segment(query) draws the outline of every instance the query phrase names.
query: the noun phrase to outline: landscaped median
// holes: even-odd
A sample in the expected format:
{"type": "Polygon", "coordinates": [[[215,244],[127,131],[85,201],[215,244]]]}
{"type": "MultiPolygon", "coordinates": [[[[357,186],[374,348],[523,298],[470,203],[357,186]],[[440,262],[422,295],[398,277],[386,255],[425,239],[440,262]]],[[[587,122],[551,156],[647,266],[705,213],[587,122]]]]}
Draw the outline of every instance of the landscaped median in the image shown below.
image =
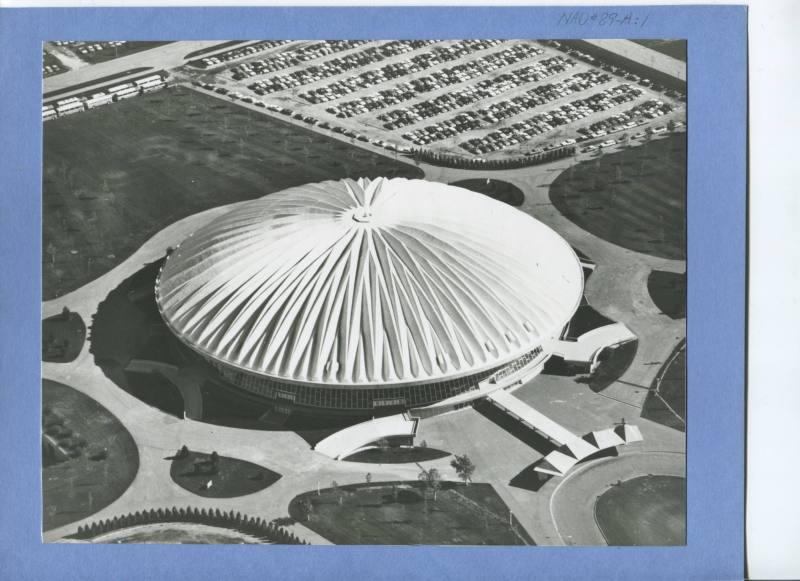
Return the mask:
{"type": "Polygon", "coordinates": [[[281,475],[261,466],[242,460],[220,456],[215,451],[207,454],[196,452],[184,448],[171,459],[170,476],[181,487],[200,496],[210,498],[231,498],[251,494],[265,489],[281,478],[281,475]]]}
{"type": "Polygon", "coordinates": [[[620,482],[610,488],[599,497],[594,508],[596,522],[609,546],[635,546],[682,545],[686,543],[686,479],[674,476],[660,476],[648,475],[620,482]]]}

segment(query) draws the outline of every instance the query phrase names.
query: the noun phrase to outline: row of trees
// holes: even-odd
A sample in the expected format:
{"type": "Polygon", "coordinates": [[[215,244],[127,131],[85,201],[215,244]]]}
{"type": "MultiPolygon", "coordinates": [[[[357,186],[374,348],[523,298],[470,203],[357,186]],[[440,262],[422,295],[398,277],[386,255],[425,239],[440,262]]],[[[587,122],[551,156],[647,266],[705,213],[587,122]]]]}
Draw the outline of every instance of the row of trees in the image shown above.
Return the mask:
{"type": "Polygon", "coordinates": [[[458,169],[485,170],[492,170],[515,169],[537,165],[573,156],[576,150],[576,146],[568,146],[527,156],[511,159],[486,160],[482,159],[471,159],[443,153],[438,153],[425,149],[417,148],[413,149],[410,155],[415,161],[428,163],[439,166],[458,169]]]}
{"type": "Polygon", "coordinates": [[[278,544],[308,544],[278,525],[260,518],[246,516],[234,511],[222,512],[218,509],[200,509],[196,507],[180,508],[173,507],[169,509],[151,509],[80,526],[72,538],[79,539],[90,539],[105,533],[135,526],[159,523],[191,523],[202,524],[230,529],[278,544]]]}

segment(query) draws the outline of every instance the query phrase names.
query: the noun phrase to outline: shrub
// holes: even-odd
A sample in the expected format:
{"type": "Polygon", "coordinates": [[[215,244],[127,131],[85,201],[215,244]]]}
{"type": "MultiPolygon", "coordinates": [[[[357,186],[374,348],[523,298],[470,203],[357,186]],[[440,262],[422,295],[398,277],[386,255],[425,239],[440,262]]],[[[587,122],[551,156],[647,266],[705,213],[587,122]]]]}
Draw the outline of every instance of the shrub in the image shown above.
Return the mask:
{"type": "MultiPolygon", "coordinates": [[[[127,528],[138,525],[165,522],[181,522],[185,523],[200,522],[207,524],[215,525],[259,537],[268,541],[287,544],[309,544],[299,539],[296,535],[272,523],[268,523],[259,517],[250,517],[231,511],[227,513],[222,513],[217,509],[200,510],[196,507],[180,508],[171,507],[171,509],[153,508],[108,519],[86,525],[79,526],[72,538],[89,539],[110,531],[127,528]]],[[[281,519],[293,523],[294,519],[281,519]]]]}

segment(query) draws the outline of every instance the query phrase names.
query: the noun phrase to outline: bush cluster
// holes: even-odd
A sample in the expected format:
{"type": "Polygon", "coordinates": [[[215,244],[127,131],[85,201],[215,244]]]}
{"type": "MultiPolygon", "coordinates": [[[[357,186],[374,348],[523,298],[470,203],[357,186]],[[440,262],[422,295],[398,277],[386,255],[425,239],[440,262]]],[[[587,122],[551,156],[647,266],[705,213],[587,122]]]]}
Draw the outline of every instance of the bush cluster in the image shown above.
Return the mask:
{"type": "Polygon", "coordinates": [[[90,539],[109,532],[136,526],[160,523],[194,523],[230,529],[270,542],[280,544],[309,544],[280,526],[259,517],[250,517],[234,511],[222,512],[218,509],[199,509],[195,507],[179,508],[173,507],[168,509],[161,508],[141,511],[80,526],[77,531],[71,538],[80,539],[90,539]]]}
{"type": "Polygon", "coordinates": [[[576,146],[568,146],[514,159],[493,160],[473,159],[463,158],[458,156],[435,152],[424,149],[413,149],[410,155],[416,160],[438,166],[459,169],[496,170],[515,169],[537,165],[569,157],[575,154],[576,146]]]}

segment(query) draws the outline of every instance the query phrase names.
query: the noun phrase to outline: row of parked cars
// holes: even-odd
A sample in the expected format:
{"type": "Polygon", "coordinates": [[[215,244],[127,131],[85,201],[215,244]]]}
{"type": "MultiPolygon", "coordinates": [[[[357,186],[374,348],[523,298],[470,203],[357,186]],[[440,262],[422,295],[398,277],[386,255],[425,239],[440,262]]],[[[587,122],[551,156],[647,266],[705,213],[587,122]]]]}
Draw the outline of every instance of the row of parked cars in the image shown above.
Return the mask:
{"type": "Polygon", "coordinates": [[[105,105],[163,89],[166,85],[167,73],[163,72],[156,74],[144,76],[134,80],[116,85],[105,87],[101,90],[58,100],[42,106],[42,121],[47,121],[96,108],[105,105]]]}
{"type": "Polygon", "coordinates": [[[641,124],[667,114],[673,111],[673,106],[658,99],[650,99],[633,107],[622,113],[599,121],[578,130],[583,139],[598,138],[619,131],[632,129],[641,124]]]}
{"type": "Polygon", "coordinates": [[[433,99],[419,102],[410,107],[394,109],[376,117],[383,122],[383,127],[390,130],[407,126],[428,118],[469,105],[481,100],[494,97],[528,83],[540,81],[565,71],[574,66],[576,62],[556,56],[537,61],[530,65],[484,80],[449,93],[445,93],[433,99]]]}
{"type": "Polygon", "coordinates": [[[492,132],[484,136],[471,139],[459,144],[461,148],[475,155],[486,154],[524,143],[539,135],[546,133],[560,126],[575,122],[595,113],[610,109],[620,104],[634,100],[644,92],[640,89],[627,84],[621,84],[611,89],[607,89],[584,98],[578,99],[548,111],[537,114],[492,132]]]}
{"type": "Polygon", "coordinates": [[[434,41],[394,41],[376,46],[372,46],[350,54],[325,61],[317,65],[312,65],[290,73],[278,75],[251,84],[249,88],[260,94],[267,94],[279,91],[296,88],[355,69],[364,68],[391,57],[406,53],[431,44],[434,41]]]}
{"type": "MultiPolygon", "coordinates": [[[[414,78],[390,88],[329,107],[326,111],[340,118],[347,118],[396,105],[413,98],[420,94],[440,89],[475,78],[528,57],[541,54],[544,50],[530,45],[516,45],[497,52],[454,66],[441,69],[425,76],[414,78]]],[[[331,85],[332,93],[325,88],[326,100],[334,100],[350,92],[385,81],[378,76],[372,83],[364,83],[359,80],[351,84],[348,79],[346,83],[331,85]]],[[[473,52],[496,46],[501,41],[469,41],[473,52]]],[[[419,72],[419,67],[414,67],[408,73],[419,72]]],[[[458,54],[450,60],[467,55],[458,54]]],[[[445,59],[439,58],[432,66],[445,59]]]]}
{"type": "Polygon", "coordinates": [[[411,146],[405,146],[375,138],[371,139],[367,136],[350,128],[343,127],[324,120],[320,120],[312,115],[302,113],[280,105],[266,103],[251,96],[230,90],[225,87],[217,86],[211,83],[196,81],[192,81],[195,85],[228,97],[233,100],[239,100],[245,103],[277,113],[304,123],[334,132],[350,138],[354,141],[359,141],[372,144],[386,149],[393,152],[408,153],[412,151],[411,146]]]}
{"type": "Polygon", "coordinates": [[[607,72],[609,72],[624,78],[629,81],[634,82],[644,87],[650,88],[654,91],[663,93],[667,96],[685,103],[686,96],[683,92],[673,89],[669,89],[644,77],[635,74],[628,71],[623,68],[607,63],[603,63],[594,57],[579,50],[573,47],[556,40],[541,41],[547,45],[566,53],[571,56],[598,67],[607,72]]]}
{"type": "Polygon", "coordinates": [[[53,44],[57,46],[64,46],[69,48],[80,55],[89,55],[93,53],[105,51],[111,49],[121,47],[129,43],[126,41],[108,41],[96,42],[74,41],[54,41],[53,44]]]}
{"type": "Polygon", "coordinates": [[[58,58],[48,51],[43,51],[42,68],[44,78],[65,72],[68,70],[58,58]]]}
{"type": "Polygon", "coordinates": [[[205,57],[191,62],[192,65],[201,68],[211,68],[222,64],[222,63],[254,55],[286,44],[290,42],[286,40],[271,40],[269,41],[262,41],[245,46],[232,49],[215,55],[211,57],[205,57]]]}
{"type": "MultiPolygon", "coordinates": [[[[367,70],[319,88],[309,90],[299,96],[313,104],[335,100],[353,92],[399,78],[420,73],[434,66],[459,59],[478,51],[493,47],[502,42],[495,40],[466,40],[446,46],[435,46],[432,50],[417,54],[408,59],[387,64],[380,68],[367,70]]],[[[445,82],[444,75],[465,75],[469,63],[444,70],[422,79],[431,79],[431,83],[445,82]]],[[[428,90],[420,86],[416,88],[421,91],[428,90]]],[[[422,81],[412,80],[412,84],[422,81]]]]}
{"type": "Polygon", "coordinates": [[[490,127],[508,118],[516,116],[555,100],[610,82],[612,77],[595,69],[577,73],[559,82],[538,85],[517,96],[490,104],[480,109],[462,112],[455,116],[405,134],[404,138],[418,145],[425,145],[472,130],[490,127]]]}
{"type": "Polygon", "coordinates": [[[283,51],[278,54],[263,59],[250,61],[236,66],[231,69],[232,76],[236,80],[277,72],[308,61],[327,56],[364,45],[368,41],[358,40],[340,40],[336,41],[320,41],[283,51]]]}

